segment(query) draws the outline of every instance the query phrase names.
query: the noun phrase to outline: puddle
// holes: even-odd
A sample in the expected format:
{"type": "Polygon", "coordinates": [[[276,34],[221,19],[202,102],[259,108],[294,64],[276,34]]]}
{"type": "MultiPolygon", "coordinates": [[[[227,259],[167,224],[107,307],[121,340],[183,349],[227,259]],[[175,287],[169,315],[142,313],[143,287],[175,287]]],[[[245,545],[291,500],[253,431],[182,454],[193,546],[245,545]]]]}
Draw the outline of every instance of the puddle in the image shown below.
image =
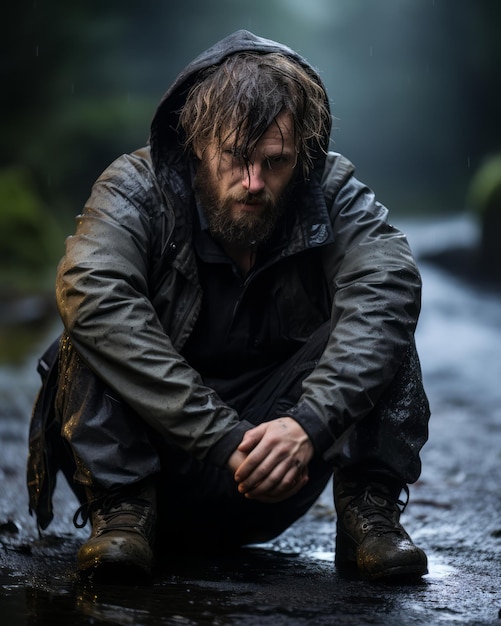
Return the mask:
{"type": "Polygon", "coordinates": [[[329,562],[334,563],[334,559],[335,555],[333,551],[325,551],[319,550],[317,551],[310,552],[309,551],[308,556],[314,559],[325,562],[329,562]]]}
{"type": "Polygon", "coordinates": [[[446,564],[439,560],[433,555],[428,554],[428,567],[429,573],[425,576],[426,581],[431,582],[438,582],[447,578],[454,575],[458,575],[458,572],[453,566],[446,564]]]}

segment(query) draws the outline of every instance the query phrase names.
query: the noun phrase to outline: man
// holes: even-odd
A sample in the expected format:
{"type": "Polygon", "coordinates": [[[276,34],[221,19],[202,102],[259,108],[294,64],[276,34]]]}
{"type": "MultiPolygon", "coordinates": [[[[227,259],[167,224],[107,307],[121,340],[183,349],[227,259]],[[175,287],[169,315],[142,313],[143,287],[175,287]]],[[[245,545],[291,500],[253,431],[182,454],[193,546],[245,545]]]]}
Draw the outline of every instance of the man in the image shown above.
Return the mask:
{"type": "Polygon", "coordinates": [[[369,579],[403,576],[419,577],[427,573],[427,559],[400,524],[401,494],[420,474],[419,452],[427,437],[428,408],[413,338],[420,308],[420,277],[404,236],[386,222],[387,211],[353,175],[353,166],[340,155],[327,152],[331,125],[327,96],[318,74],[295,51],[240,30],[205,51],[181,73],[161,102],[152,123],[149,146],[115,161],[97,181],[57,272],[57,301],[66,332],[40,361],[44,383],[32,418],[29,469],[30,505],[43,529],[52,519],[51,495],[55,472],[61,469],[81,500],[77,524],[93,523],[90,537],[77,554],[81,572],[101,572],[110,567],[150,572],[156,556],[192,546],[220,549],[266,541],[278,535],[308,510],[334,474],[334,497],[337,514],[336,565],[341,571],[354,569],[369,579]]]}

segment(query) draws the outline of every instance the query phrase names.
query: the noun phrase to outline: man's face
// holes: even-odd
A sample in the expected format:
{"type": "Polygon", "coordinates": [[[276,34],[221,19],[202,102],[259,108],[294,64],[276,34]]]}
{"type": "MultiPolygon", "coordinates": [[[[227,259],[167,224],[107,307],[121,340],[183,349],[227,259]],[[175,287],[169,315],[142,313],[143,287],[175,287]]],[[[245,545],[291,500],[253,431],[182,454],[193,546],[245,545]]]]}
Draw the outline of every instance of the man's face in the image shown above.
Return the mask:
{"type": "Polygon", "coordinates": [[[231,135],[222,146],[211,144],[203,151],[196,151],[200,161],[195,183],[196,190],[205,210],[212,236],[224,243],[246,246],[264,241],[270,236],[282,211],[284,194],[293,177],[297,160],[293,131],[292,120],[289,113],[285,112],[280,114],[260,138],[248,160],[242,159],[231,135]]]}

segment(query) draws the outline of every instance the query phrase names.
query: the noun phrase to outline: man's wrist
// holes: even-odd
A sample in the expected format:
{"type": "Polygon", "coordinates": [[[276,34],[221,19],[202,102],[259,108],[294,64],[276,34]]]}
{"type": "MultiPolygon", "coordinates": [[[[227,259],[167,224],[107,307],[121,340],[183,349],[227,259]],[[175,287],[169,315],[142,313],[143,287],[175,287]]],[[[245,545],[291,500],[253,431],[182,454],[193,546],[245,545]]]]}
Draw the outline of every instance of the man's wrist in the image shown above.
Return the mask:
{"type": "Polygon", "coordinates": [[[242,420],[230,431],[219,440],[211,449],[207,457],[207,461],[215,465],[222,467],[226,466],[231,455],[240,443],[247,430],[253,428],[253,425],[245,420],[242,420]]]}

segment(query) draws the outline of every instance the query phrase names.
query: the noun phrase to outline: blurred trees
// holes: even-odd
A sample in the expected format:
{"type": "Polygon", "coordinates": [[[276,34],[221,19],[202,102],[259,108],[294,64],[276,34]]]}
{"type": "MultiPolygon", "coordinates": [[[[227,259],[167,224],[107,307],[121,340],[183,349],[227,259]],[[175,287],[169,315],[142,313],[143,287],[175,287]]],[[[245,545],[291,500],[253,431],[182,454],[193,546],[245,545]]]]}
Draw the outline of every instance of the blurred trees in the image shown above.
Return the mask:
{"type": "Polygon", "coordinates": [[[139,3],[125,0],[121,3],[124,10],[117,11],[115,6],[91,0],[71,2],[41,0],[30,2],[28,7],[10,6],[10,12],[19,14],[11,22],[16,25],[9,30],[7,79],[10,86],[8,94],[4,93],[2,104],[5,110],[3,116],[1,165],[21,163],[32,172],[45,199],[55,208],[75,214],[75,206],[69,207],[77,198],[80,202],[89,190],[89,183],[100,170],[111,151],[130,150],[131,143],[142,144],[145,140],[146,129],[138,136],[137,120],[150,115],[153,105],[146,92],[135,88],[131,98],[126,86],[137,84],[137,68],[125,52],[127,30],[134,21],[134,14],[126,9],[139,3]]]}
{"type": "MultiPolygon", "coordinates": [[[[25,0],[5,6],[1,66],[0,169],[25,173],[14,177],[20,186],[30,186],[33,206],[41,206],[69,232],[74,228],[68,221],[80,210],[94,179],[114,157],[146,143],[149,124],[161,95],[180,69],[200,51],[238,27],[290,44],[319,68],[331,97],[336,120],[333,147],[354,160],[359,172],[393,210],[444,210],[461,209],[469,179],[486,154],[500,150],[501,130],[497,117],[501,104],[501,92],[497,85],[501,54],[498,32],[501,22],[501,3],[494,0],[255,0],[251,6],[243,0],[184,0],[180,3],[157,0],[71,0],[25,0]]],[[[13,179],[0,176],[0,213],[11,222],[18,211],[11,204],[13,179]]],[[[7,246],[7,230],[0,232],[0,248],[15,256],[15,249],[7,246]]],[[[26,245],[20,228],[18,250],[26,245]]],[[[41,214],[33,209],[37,221],[41,214]]]]}
{"type": "Polygon", "coordinates": [[[2,244],[0,248],[0,266],[2,270],[2,286],[10,291],[21,290],[28,276],[31,276],[28,287],[33,288],[33,282],[40,283],[40,288],[45,289],[45,268],[56,263],[62,253],[62,246],[56,245],[62,238],[62,231],[55,217],[48,209],[32,180],[28,171],[20,166],[14,166],[0,170],[0,237],[2,244]]]}
{"type": "Polygon", "coordinates": [[[464,132],[466,142],[476,166],[487,155],[501,151],[501,126],[499,119],[501,108],[501,84],[499,79],[501,64],[501,3],[496,0],[461,0],[457,5],[457,10],[451,11],[449,28],[455,35],[452,53],[453,61],[452,66],[456,73],[461,88],[460,99],[457,104],[461,120],[460,131],[464,132]]]}

